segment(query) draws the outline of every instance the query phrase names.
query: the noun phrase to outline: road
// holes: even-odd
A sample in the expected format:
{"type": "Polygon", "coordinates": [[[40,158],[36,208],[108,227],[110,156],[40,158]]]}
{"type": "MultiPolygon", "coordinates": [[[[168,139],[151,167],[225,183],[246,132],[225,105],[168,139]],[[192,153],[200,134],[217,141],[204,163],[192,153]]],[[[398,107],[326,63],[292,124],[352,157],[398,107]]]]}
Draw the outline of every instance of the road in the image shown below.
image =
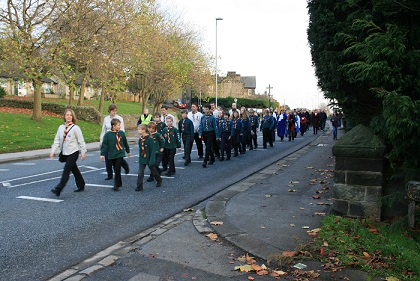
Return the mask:
{"type": "Polygon", "coordinates": [[[138,145],[132,144],[132,158],[126,158],[131,168],[131,174],[123,176],[123,186],[118,193],[112,190],[113,183],[105,180],[104,163],[99,160],[99,151],[89,151],[86,160],[78,162],[86,182],[86,192],[74,193],[75,184],[72,177],[59,199],[49,191],[59,180],[63,165],[56,160],[44,159],[17,162],[0,165],[0,280],[45,280],[117,242],[134,235],[161,222],[186,208],[193,206],[205,200],[234,183],[293,152],[313,140],[316,136],[310,133],[291,142],[277,140],[273,148],[253,150],[230,161],[218,162],[204,169],[193,150],[193,162],[187,167],[183,166],[182,152],[177,154],[175,160],[177,172],[174,177],[164,177],[162,188],[155,188],[153,183],[145,183],[145,190],[141,192],[134,192],[137,176],[138,145]]]}

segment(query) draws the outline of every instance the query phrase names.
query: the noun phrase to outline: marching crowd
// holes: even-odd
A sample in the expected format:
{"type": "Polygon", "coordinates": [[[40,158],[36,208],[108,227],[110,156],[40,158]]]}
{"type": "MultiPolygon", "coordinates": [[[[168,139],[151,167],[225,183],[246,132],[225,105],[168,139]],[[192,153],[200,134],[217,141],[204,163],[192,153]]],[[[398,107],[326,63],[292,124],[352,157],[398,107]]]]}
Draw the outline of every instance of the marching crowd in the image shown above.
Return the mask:
{"type": "MultiPolygon", "coordinates": [[[[261,117],[252,109],[247,110],[244,106],[238,110],[234,102],[230,111],[223,111],[221,107],[216,108],[214,102],[203,106],[203,112],[199,111],[197,104],[192,103],[190,112],[185,109],[180,112],[182,117],[177,123],[174,116],[169,114],[167,106],[162,106],[161,111],[151,115],[146,108],[137,123],[137,130],[139,134],[139,167],[136,191],[142,191],[146,166],[150,168],[150,174],[146,181],[151,182],[156,181],[156,187],[160,187],[162,183],[161,173],[166,171],[165,176],[171,176],[176,173],[174,160],[177,148],[180,152],[182,144],[184,148],[183,158],[185,167],[190,164],[192,147],[195,141],[199,158],[203,159],[202,168],[213,164],[216,159],[230,161],[232,156],[236,157],[258,147],[257,134],[261,130],[263,136],[262,147],[267,150],[268,145],[272,148],[277,134],[282,142],[285,138],[292,142],[299,132],[302,136],[313,126],[313,134],[317,134],[319,130],[324,130],[327,117],[325,111],[314,110],[311,114],[307,111],[292,110],[288,111],[282,110],[277,114],[268,109],[264,110],[261,117]]],[[[130,170],[128,163],[124,159],[125,155],[131,156],[124,129],[124,122],[122,117],[117,114],[117,108],[116,104],[111,104],[108,109],[109,115],[104,118],[100,140],[100,159],[106,162],[107,180],[115,179],[113,190],[117,191],[122,186],[121,173],[122,167],[127,175],[130,170]]],[[[82,175],[78,169],[76,162],[81,152],[81,159],[85,160],[86,148],[81,130],[76,124],[77,119],[72,109],[66,109],[64,115],[64,124],[59,127],[49,156],[53,159],[56,149],[61,148],[60,161],[65,163],[64,169],[60,182],[52,191],[58,197],[69,179],[70,171],[75,177],[77,188],[75,192],[84,191],[85,183],[82,175]]],[[[333,125],[334,140],[336,138],[335,126],[340,120],[335,113],[331,120],[333,125]]]]}

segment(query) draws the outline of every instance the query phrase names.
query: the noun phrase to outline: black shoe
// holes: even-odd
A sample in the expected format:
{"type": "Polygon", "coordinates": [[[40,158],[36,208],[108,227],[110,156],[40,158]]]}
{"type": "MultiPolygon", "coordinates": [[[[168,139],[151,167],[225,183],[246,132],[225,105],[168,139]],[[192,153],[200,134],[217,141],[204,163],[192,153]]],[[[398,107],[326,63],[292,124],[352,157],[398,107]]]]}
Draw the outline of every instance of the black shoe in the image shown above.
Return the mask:
{"type": "Polygon", "coordinates": [[[270,144],[270,147],[273,147],[273,144],[270,144]]]}
{"type": "Polygon", "coordinates": [[[238,157],[238,154],[234,154],[233,158],[234,157],[238,157]]]}
{"type": "Polygon", "coordinates": [[[129,166],[127,166],[127,168],[125,170],[125,174],[129,174],[130,170],[129,166]]]}
{"type": "Polygon", "coordinates": [[[182,159],[185,159],[185,156],[182,156],[182,159]]]}
{"type": "Polygon", "coordinates": [[[264,146],[263,149],[267,149],[267,146],[264,146]]]}
{"type": "Polygon", "coordinates": [[[162,182],[157,182],[156,187],[161,187],[162,186],[162,182]]]}
{"type": "Polygon", "coordinates": [[[80,192],[84,191],[85,188],[84,187],[82,188],[78,188],[73,191],[75,192],[80,192]]]}
{"type": "Polygon", "coordinates": [[[224,161],[225,159],[222,155],[219,160],[220,161],[224,161]]]}
{"type": "Polygon", "coordinates": [[[149,177],[147,180],[147,182],[153,182],[154,180],[154,178],[153,177],[149,177]]]}
{"type": "Polygon", "coordinates": [[[109,177],[105,178],[105,180],[112,180],[114,178],[112,177],[109,177]]]}
{"type": "Polygon", "coordinates": [[[136,188],[135,191],[143,191],[143,188],[136,188]]]}
{"type": "Polygon", "coordinates": [[[53,192],[58,198],[60,196],[61,192],[62,191],[56,188],[52,189],[51,190],[52,194],[53,192]]]}
{"type": "Polygon", "coordinates": [[[172,176],[172,173],[168,172],[164,175],[168,176],[172,176]]]}
{"type": "Polygon", "coordinates": [[[203,168],[206,168],[207,167],[207,163],[205,162],[202,164],[203,168]]]}
{"type": "Polygon", "coordinates": [[[252,146],[251,148],[250,146],[249,150],[253,150],[252,146]]]}
{"type": "Polygon", "coordinates": [[[183,165],[188,166],[190,162],[187,161],[183,163],[185,164],[183,165]]]}
{"type": "Polygon", "coordinates": [[[113,188],[114,191],[118,191],[119,189],[119,187],[115,186],[113,188]]]}

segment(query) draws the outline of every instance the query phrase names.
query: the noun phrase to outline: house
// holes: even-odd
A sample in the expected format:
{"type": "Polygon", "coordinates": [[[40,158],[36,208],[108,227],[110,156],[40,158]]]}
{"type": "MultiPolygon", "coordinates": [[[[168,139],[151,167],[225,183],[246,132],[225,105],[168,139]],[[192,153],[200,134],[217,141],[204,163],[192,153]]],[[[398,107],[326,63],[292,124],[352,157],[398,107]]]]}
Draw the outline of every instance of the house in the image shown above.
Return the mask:
{"type": "MultiPolygon", "coordinates": [[[[244,98],[253,98],[257,97],[255,93],[256,85],[256,76],[242,76],[234,71],[229,71],[225,77],[219,76],[218,79],[218,97],[227,98],[225,97],[244,98]]],[[[215,97],[215,88],[213,84],[210,91],[215,97]]]]}

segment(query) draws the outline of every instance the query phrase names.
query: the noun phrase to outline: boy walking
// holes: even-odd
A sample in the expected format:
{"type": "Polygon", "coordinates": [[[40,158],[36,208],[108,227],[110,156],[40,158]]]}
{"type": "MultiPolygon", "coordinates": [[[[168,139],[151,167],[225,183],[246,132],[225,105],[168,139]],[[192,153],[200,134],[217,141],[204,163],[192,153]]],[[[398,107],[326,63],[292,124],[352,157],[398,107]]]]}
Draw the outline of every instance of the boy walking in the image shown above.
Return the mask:
{"type": "Polygon", "coordinates": [[[126,151],[129,158],[131,155],[130,150],[124,131],[121,131],[121,121],[115,117],[111,121],[111,130],[106,133],[103,137],[101,148],[101,154],[100,158],[103,162],[105,159],[105,153],[108,152],[108,158],[112,163],[114,169],[115,175],[113,191],[117,191],[122,186],[121,173],[121,168],[126,151]]]}
{"type": "MultiPolygon", "coordinates": [[[[160,174],[160,169],[158,165],[161,162],[162,154],[164,150],[165,145],[165,141],[163,137],[160,133],[156,131],[156,124],[154,121],[150,121],[147,126],[149,133],[152,138],[154,142],[155,160],[155,164],[154,164],[159,174],[160,174]]],[[[148,179],[147,178],[147,182],[151,182],[155,180],[158,181],[154,177],[151,171],[150,170],[150,175],[148,179]]]]}
{"type": "Polygon", "coordinates": [[[205,157],[202,166],[206,169],[208,161],[210,165],[215,162],[215,158],[213,148],[217,137],[218,139],[218,134],[217,123],[215,118],[210,111],[211,107],[208,103],[204,106],[205,114],[201,119],[199,129],[199,136],[203,138],[205,143],[205,157]]]}
{"type": "Polygon", "coordinates": [[[144,173],[146,166],[148,166],[151,172],[153,177],[157,182],[156,187],[160,187],[162,184],[162,179],[159,174],[156,168],[155,163],[155,156],[154,143],[153,138],[149,135],[147,127],[145,124],[140,124],[137,128],[140,135],[140,138],[138,142],[139,146],[139,169],[137,183],[137,187],[134,191],[143,191],[143,187],[144,173]]]}
{"type": "Polygon", "coordinates": [[[187,166],[191,163],[191,152],[194,139],[194,125],[192,121],[188,118],[188,112],[185,108],[181,112],[182,118],[179,122],[178,126],[180,134],[181,134],[182,140],[184,147],[184,161],[185,159],[184,165],[187,166]]]}
{"type": "Polygon", "coordinates": [[[177,147],[180,151],[181,149],[181,144],[180,139],[179,132],[177,128],[173,127],[173,119],[171,116],[167,116],[166,119],[166,123],[168,127],[166,132],[164,132],[164,137],[166,142],[165,145],[164,154],[164,158],[168,160],[168,164],[169,164],[168,170],[166,174],[166,176],[171,176],[176,173],[175,168],[174,158],[176,153],[176,149],[177,147]]]}

